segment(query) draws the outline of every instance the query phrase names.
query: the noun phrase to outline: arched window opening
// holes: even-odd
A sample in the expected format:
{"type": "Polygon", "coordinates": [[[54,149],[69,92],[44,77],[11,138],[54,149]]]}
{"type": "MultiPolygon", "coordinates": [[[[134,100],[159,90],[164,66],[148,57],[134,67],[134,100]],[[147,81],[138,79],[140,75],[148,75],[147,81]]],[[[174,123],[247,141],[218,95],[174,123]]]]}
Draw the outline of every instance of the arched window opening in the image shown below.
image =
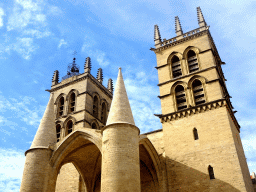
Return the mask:
{"type": "Polygon", "coordinates": [[[172,68],[173,78],[175,78],[181,76],[182,76],[181,65],[181,63],[178,57],[176,56],[175,55],[172,59],[171,64],[172,64],[172,68]]]}
{"type": "Polygon", "coordinates": [[[208,167],[208,170],[210,179],[215,179],[213,168],[213,166],[212,168],[210,164],[208,167]]]}
{"type": "Polygon", "coordinates": [[[196,71],[199,70],[198,61],[196,55],[194,51],[190,50],[187,55],[188,59],[189,72],[191,73],[196,71]]]}
{"type": "Polygon", "coordinates": [[[198,140],[199,139],[198,134],[198,132],[196,128],[194,128],[193,131],[194,136],[194,140],[198,140]]]}
{"type": "Polygon", "coordinates": [[[69,104],[69,113],[73,112],[75,109],[76,96],[75,93],[73,93],[70,95],[69,104]]]}
{"type": "Polygon", "coordinates": [[[71,119],[67,124],[67,134],[70,134],[73,130],[73,123],[71,119]]]}
{"type": "Polygon", "coordinates": [[[102,123],[105,124],[106,122],[106,105],[103,101],[102,105],[101,118],[102,123]]]}
{"type": "Polygon", "coordinates": [[[97,126],[94,122],[92,125],[92,129],[97,129],[97,126]]]}
{"type": "Polygon", "coordinates": [[[59,142],[60,138],[61,129],[61,125],[59,123],[56,127],[56,132],[57,142],[59,142]]]}
{"type": "Polygon", "coordinates": [[[62,97],[59,99],[58,108],[58,117],[63,115],[64,109],[64,97],[62,97]]]}
{"type": "Polygon", "coordinates": [[[93,116],[97,118],[98,118],[98,97],[96,96],[94,96],[93,103],[93,116]]]}
{"type": "Polygon", "coordinates": [[[179,110],[187,108],[186,96],[185,94],[184,87],[180,85],[179,85],[175,88],[175,92],[177,104],[177,109],[179,110]]]}
{"type": "Polygon", "coordinates": [[[203,87],[201,81],[200,81],[196,79],[192,84],[193,91],[194,97],[195,105],[197,105],[205,103],[205,99],[203,87]]]}

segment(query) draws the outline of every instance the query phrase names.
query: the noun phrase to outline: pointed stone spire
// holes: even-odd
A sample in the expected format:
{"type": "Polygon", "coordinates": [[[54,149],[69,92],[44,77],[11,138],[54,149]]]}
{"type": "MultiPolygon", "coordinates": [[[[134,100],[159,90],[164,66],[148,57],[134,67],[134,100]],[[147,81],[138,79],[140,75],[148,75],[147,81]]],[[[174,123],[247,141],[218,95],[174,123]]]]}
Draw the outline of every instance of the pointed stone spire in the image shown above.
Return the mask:
{"type": "Polygon", "coordinates": [[[99,68],[97,74],[97,79],[102,85],[103,79],[103,73],[102,68],[99,68]]]}
{"type": "Polygon", "coordinates": [[[106,125],[108,125],[118,123],[125,123],[135,125],[135,124],[132,113],[128,98],[125,87],[122,75],[121,68],[119,68],[119,71],[115,88],[113,99],[111,105],[109,114],[106,125]]]}
{"type": "Polygon", "coordinates": [[[108,81],[108,86],[107,87],[110,92],[113,93],[113,80],[110,78],[108,81]]]}
{"type": "Polygon", "coordinates": [[[90,57],[87,57],[85,62],[84,69],[85,74],[86,73],[90,73],[91,69],[91,61],[90,57]]]}
{"type": "Polygon", "coordinates": [[[160,32],[158,26],[159,25],[154,25],[154,35],[155,47],[158,48],[162,46],[162,44],[160,32]]]}
{"type": "Polygon", "coordinates": [[[30,148],[43,147],[48,147],[48,145],[49,145],[56,142],[57,141],[56,134],[55,122],[54,107],[54,100],[53,93],[51,93],[49,101],[44,114],[42,118],[38,129],[31,146],[30,148]]]}
{"type": "Polygon", "coordinates": [[[198,23],[200,27],[206,27],[207,25],[205,21],[201,10],[200,7],[197,7],[197,11],[198,23]]]}
{"type": "Polygon", "coordinates": [[[58,85],[59,79],[59,71],[57,70],[55,71],[54,72],[52,80],[52,86],[56,85],[57,83],[58,85]]]}
{"type": "Polygon", "coordinates": [[[175,18],[175,25],[176,35],[179,36],[183,34],[182,28],[180,23],[179,18],[177,15],[175,18]]]}

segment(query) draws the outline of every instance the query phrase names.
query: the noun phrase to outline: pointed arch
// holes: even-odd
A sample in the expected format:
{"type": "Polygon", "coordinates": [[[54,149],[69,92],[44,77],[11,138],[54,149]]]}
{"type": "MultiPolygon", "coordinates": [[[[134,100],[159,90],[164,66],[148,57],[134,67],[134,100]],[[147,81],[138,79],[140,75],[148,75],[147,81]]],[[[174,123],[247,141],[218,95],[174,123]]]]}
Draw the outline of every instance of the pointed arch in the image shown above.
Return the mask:
{"type": "Polygon", "coordinates": [[[179,110],[184,109],[188,107],[187,92],[187,84],[185,82],[181,81],[178,81],[174,83],[171,88],[171,95],[173,95],[173,99],[176,111],[177,110],[179,110]]]}
{"type": "Polygon", "coordinates": [[[93,119],[91,123],[91,128],[94,129],[99,130],[100,128],[99,124],[96,119],[93,119]]]}
{"type": "Polygon", "coordinates": [[[186,66],[189,73],[192,73],[196,71],[200,70],[200,66],[199,57],[200,50],[198,48],[191,46],[190,46],[186,48],[183,53],[183,57],[185,60],[187,65],[186,66]]]}
{"type": "Polygon", "coordinates": [[[193,129],[194,140],[198,140],[199,139],[198,134],[198,132],[196,128],[193,129]]]}
{"type": "Polygon", "coordinates": [[[213,167],[210,165],[208,167],[208,171],[210,179],[215,179],[213,167]]]}
{"type": "Polygon", "coordinates": [[[94,92],[92,96],[94,97],[92,97],[93,99],[93,108],[92,113],[94,117],[98,119],[99,113],[100,98],[99,94],[95,92],[94,92]]]}
{"type": "Polygon", "coordinates": [[[74,112],[76,108],[77,98],[77,97],[79,93],[77,90],[73,89],[72,90],[71,89],[67,95],[66,100],[68,104],[67,108],[68,106],[67,112],[68,114],[74,112]]]}
{"type": "Polygon", "coordinates": [[[105,125],[106,124],[107,116],[107,105],[105,101],[103,101],[101,105],[101,122],[105,125]]]}
{"type": "Polygon", "coordinates": [[[167,59],[167,63],[169,67],[170,73],[170,78],[174,78],[182,76],[182,67],[181,62],[182,58],[182,54],[181,54],[177,52],[172,52],[167,59]]]}
{"type": "Polygon", "coordinates": [[[56,98],[54,105],[56,106],[56,112],[55,110],[56,116],[56,118],[58,118],[64,115],[65,113],[65,99],[66,95],[62,93],[56,98]]]}
{"type": "Polygon", "coordinates": [[[68,135],[72,132],[73,132],[75,127],[76,121],[76,120],[73,116],[69,116],[64,122],[63,125],[64,123],[64,137],[68,135]]]}

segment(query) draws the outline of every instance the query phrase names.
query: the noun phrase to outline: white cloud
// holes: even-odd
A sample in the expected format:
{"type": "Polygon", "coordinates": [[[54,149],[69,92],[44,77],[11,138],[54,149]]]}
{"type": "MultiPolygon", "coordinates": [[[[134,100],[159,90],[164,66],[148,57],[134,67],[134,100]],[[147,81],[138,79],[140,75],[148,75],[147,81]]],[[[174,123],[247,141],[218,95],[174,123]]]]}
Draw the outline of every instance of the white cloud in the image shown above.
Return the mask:
{"type": "Polygon", "coordinates": [[[33,43],[33,38],[17,38],[17,39],[16,43],[15,43],[10,46],[12,50],[13,50],[19,53],[23,58],[28,60],[29,58],[30,60],[31,54],[39,47],[36,47],[33,43]]]}
{"type": "Polygon", "coordinates": [[[25,159],[24,152],[20,151],[17,151],[13,149],[8,149],[0,148],[0,191],[19,191],[22,176],[24,164],[25,164],[25,159]]]}
{"type": "Polygon", "coordinates": [[[23,31],[23,35],[27,35],[32,37],[36,37],[38,39],[50,36],[51,34],[52,33],[47,30],[45,31],[40,31],[36,29],[28,29],[23,31]]]}
{"type": "Polygon", "coordinates": [[[67,42],[63,39],[61,39],[59,43],[58,48],[60,48],[64,45],[67,45],[67,42]]]}
{"type": "Polygon", "coordinates": [[[3,8],[0,7],[0,28],[3,27],[4,23],[3,22],[3,17],[5,14],[3,8]]]}

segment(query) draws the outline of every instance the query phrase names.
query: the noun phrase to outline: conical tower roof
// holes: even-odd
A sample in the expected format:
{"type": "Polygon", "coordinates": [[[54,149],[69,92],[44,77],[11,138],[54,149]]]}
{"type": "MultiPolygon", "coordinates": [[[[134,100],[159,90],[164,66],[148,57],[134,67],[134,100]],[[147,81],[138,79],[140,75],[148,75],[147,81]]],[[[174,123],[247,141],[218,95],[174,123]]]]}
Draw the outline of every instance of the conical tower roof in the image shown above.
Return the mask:
{"type": "Polygon", "coordinates": [[[54,117],[54,101],[53,94],[51,94],[50,97],[49,101],[42,119],[41,120],[39,127],[30,148],[41,147],[48,147],[48,145],[56,142],[57,141],[56,137],[56,133],[54,117]]]}
{"type": "Polygon", "coordinates": [[[130,124],[135,125],[135,124],[132,113],[128,98],[125,87],[122,75],[121,68],[119,68],[119,71],[115,88],[113,99],[111,105],[110,110],[107,121],[106,125],[108,125],[118,123],[126,123],[130,124]]]}

